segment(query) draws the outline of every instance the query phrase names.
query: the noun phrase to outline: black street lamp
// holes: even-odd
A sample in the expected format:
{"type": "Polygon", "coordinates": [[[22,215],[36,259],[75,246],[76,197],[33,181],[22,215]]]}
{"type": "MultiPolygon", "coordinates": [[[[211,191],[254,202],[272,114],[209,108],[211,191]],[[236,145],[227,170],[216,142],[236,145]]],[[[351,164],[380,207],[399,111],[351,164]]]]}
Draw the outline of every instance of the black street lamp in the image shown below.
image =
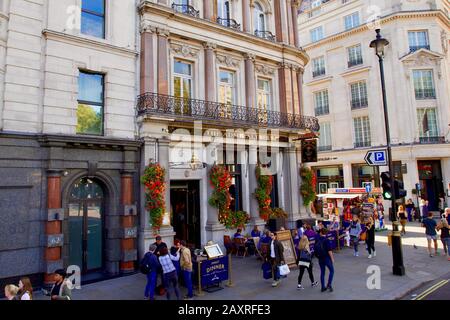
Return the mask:
{"type": "MultiPolygon", "coordinates": [[[[384,116],[387,145],[387,149],[388,163],[391,182],[391,186],[394,187],[394,169],[392,156],[391,145],[389,122],[387,106],[386,90],[385,83],[383,59],[384,61],[384,48],[390,43],[380,35],[380,29],[376,29],[377,37],[370,43],[370,47],[375,49],[375,54],[378,56],[380,69],[383,103],[384,116]]],[[[392,193],[392,212],[391,217],[393,229],[392,234],[392,239],[393,271],[393,275],[405,275],[405,268],[403,263],[403,259],[401,239],[399,228],[399,224],[396,213],[396,203],[395,192],[392,193]]]]}

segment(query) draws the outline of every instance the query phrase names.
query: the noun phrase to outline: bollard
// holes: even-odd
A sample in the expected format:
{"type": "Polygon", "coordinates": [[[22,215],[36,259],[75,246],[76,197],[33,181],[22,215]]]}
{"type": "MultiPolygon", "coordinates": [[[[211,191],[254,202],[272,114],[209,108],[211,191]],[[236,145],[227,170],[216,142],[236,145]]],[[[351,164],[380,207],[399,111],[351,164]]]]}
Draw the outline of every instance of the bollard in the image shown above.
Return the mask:
{"type": "Polygon", "coordinates": [[[204,296],[204,294],[202,290],[201,279],[201,261],[197,261],[198,265],[198,287],[197,294],[195,295],[200,296],[204,296]]]}
{"type": "Polygon", "coordinates": [[[231,258],[231,254],[229,254],[228,257],[229,262],[228,271],[229,273],[228,278],[229,276],[227,287],[234,287],[234,285],[232,281],[232,271],[231,258]]]}

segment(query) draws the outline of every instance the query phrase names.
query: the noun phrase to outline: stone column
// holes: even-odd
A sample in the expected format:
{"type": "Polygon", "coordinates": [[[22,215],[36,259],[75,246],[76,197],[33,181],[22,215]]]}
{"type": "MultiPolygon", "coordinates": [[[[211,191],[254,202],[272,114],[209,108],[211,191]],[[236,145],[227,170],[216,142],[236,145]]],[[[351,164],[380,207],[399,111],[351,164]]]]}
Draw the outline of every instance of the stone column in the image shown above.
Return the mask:
{"type": "Polygon", "coordinates": [[[285,185],[288,191],[286,194],[286,210],[288,214],[287,224],[289,228],[296,228],[296,221],[300,219],[299,208],[299,171],[297,157],[297,151],[295,145],[285,149],[284,152],[286,167],[284,178],[285,178],[285,185]]]}
{"type": "Polygon", "coordinates": [[[246,97],[246,107],[249,108],[256,108],[256,101],[255,96],[256,92],[255,85],[256,80],[255,77],[255,71],[254,67],[255,55],[250,53],[246,53],[244,57],[245,57],[245,83],[246,93],[245,91],[246,97]]]}
{"type": "Polygon", "coordinates": [[[279,41],[285,43],[289,43],[289,33],[287,15],[287,11],[286,0],[280,0],[276,2],[276,3],[278,7],[275,11],[275,20],[277,36],[277,41],[279,41]]]}
{"type": "Polygon", "coordinates": [[[136,260],[138,260],[136,247],[137,229],[136,224],[135,226],[136,207],[133,203],[133,172],[123,171],[121,177],[121,192],[122,212],[121,222],[123,233],[123,237],[121,241],[122,255],[120,266],[120,271],[123,273],[129,273],[134,271],[134,265],[136,260]]]}
{"type": "Polygon", "coordinates": [[[255,191],[258,187],[258,183],[256,175],[257,162],[258,156],[258,146],[255,144],[249,146],[249,162],[248,169],[249,191],[250,208],[251,224],[256,225],[260,227],[265,225],[265,221],[260,218],[259,205],[257,200],[254,195],[255,191]]]}
{"type": "MultiPolygon", "coordinates": [[[[158,163],[164,168],[166,173],[165,178],[166,187],[165,196],[165,212],[170,213],[170,162],[169,151],[170,141],[167,137],[163,137],[158,139],[158,163]]],[[[160,230],[160,234],[163,239],[168,245],[173,243],[173,238],[175,234],[171,225],[162,226],[160,230]]]]}
{"type": "Polygon", "coordinates": [[[205,53],[205,101],[216,101],[216,92],[215,63],[214,65],[215,59],[215,50],[217,46],[215,43],[208,42],[204,43],[205,53]]]}
{"type": "Polygon", "coordinates": [[[155,27],[151,26],[146,22],[144,21],[141,26],[141,41],[140,72],[140,93],[153,92],[155,91],[154,86],[154,69],[155,65],[153,59],[153,35],[156,31],[155,27]]]}
{"type": "Polygon", "coordinates": [[[45,260],[46,272],[44,276],[44,284],[46,287],[51,285],[54,281],[52,273],[58,269],[63,268],[62,249],[64,242],[62,231],[62,222],[64,218],[64,211],[62,207],[61,194],[61,170],[47,170],[47,215],[45,245],[45,260]]]}
{"type": "Polygon", "coordinates": [[[203,0],[203,1],[204,19],[208,20],[213,21],[214,11],[213,13],[214,5],[212,0],[203,0]]]}
{"type": "Polygon", "coordinates": [[[168,80],[169,75],[168,46],[168,42],[169,30],[157,28],[158,40],[158,94],[162,94],[169,95],[169,78],[168,80]]]}
{"type": "MultiPolygon", "coordinates": [[[[417,206],[417,197],[412,192],[415,188],[415,184],[419,182],[419,175],[417,162],[415,158],[401,162],[407,165],[407,174],[403,174],[404,188],[408,192],[406,199],[412,198],[414,202],[417,206]]],[[[444,159],[442,159],[442,169],[444,180],[444,182],[450,183],[450,176],[447,176],[446,180],[445,171],[446,166],[443,164],[447,161],[444,159]]],[[[446,184],[444,184],[444,193],[446,190],[446,184]]],[[[380,170],[380,174],[384,171],[380,170]]]]}
{"type": "Polygon", "coordinates": [[[249,33],[253,33],[251,25],[251,12],[250,1],[252,0],[242,0],[242,4],[243,24],[243,31],[249,33]]]}
{"type": "Polygon", "coordinates": [[[350,188],[353,187],[352,172],[352,167],[351,163],[344,163],[343,166],[344,184],[345,189],[346,188],[350,188]]]}
{"type": "Polygon", "coordinates": [[[299,115],[303,115],[304,113],[304,109],[303,111],[304,106],[303,89],[303,76],[304,72],[303,68],[299,67],[297,70],[296,77],[297,75],[298,94],[299,107],[298,112],[299,115]]]}
{"type": "MultiPolygon", "coordinates": [[[[442,158],[441,161],[441,166],[444,184],[444,192],[446,196],[445,200],[446,198],[447,207],[450,207],[450,198],[448,189],[450,189],[450,157],[446,157],[448,158],[442,158]]],[[[414,162],[416,167],[414,169],[410,167],[408,162],[408,172],[410,172],[410,170],[415,170],[415,171],[417,175],[417,179],[416,183],[420,182],[419,181],[418,178],[418,174],[417,161],[415,160],[410,162],[414,162]]],[[[408,193],[410,192],[408,189],[408,193]]]]}
{"type": "Polygon", "coordinates": [[[293,0],[291,1],[291,5],[293,32],[293,42],[292,44],[297,47],[300,47],[299,37],[298,22],[298,14],[299,4],[299,0],[293,0]]]}
{"type": "Polygon", "coordinates": [[[299,97],[299,88],[298,83],[297,70],[300,68],[297,66],[292,66],[291,71],[291,80],[292,78],[291,85],[291,89],[292,99],[291,97],[292,103],[292,113],[297,115],[301,112],[299,112],[300,108],[299,97]]]}
{"type": "Polygon", "coordinates": [[[285,113],[293,113],[294,110],[293,105],[293,97],[292,76],[291,65],[286,63],[279,63],[278,66],[279,89],[280,93],[279,92],[280,98],[280,112],[285,113]]]}

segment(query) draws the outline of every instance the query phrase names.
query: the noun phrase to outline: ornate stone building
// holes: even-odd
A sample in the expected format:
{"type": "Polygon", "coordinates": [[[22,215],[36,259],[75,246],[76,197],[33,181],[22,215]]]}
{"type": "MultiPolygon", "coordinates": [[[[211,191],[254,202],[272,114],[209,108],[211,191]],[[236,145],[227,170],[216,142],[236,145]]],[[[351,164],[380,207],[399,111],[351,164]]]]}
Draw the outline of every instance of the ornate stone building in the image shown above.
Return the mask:
{"type": "MultiPolygon", "coordinates": [[[[166,211],[171,213],[160,233],[169,244],[175,238],[183,238],[198,247],[210,240],[223,244],[223,236],[236,231],[226,229],[218,220],[218,211],[207,203],[212,191],[209,181],[209,171],[214,164],[226,164],[233,177],[231,210],[244,210],[252,216],[249,226],[266,224],[260,218],[258,204],[253,194],[257,186],[255,169],[258,164],[266,164],[272,168],[271,173],[274,177],[274,187],[271,197],[273,206],[284,208],[289,215],[287,222],[292,227],[299,218],[307,216],[299,194],[299,173],[300,162],[298,135],[318,129],[316,119],[304,116],[302,110],[302,76],[308,57],[300,47],[296,23],[299,2],[287,0],[176,1],[142,1],[139,7],[141,26],[141,94],[138,99],[138,116],[139,136],[144,140],[141,167],[152,161],[159,162],[168,172],[167,182],[171,185],[166,192],[166,211]],[[272,134],[279,136],[271,139],[272,134]]],[[[147,216],[141,215],[140,247],[143,251],[154,238],[147,216]]]]}
{"type": "Polygon", "coordinates": [[[449,204],[450,162],[450,68],[449,38],[450,28],[449,12],[450,8],[448,1],[424,1],[418,0],[372,1],[366,0],[336,1],[303,1],[298,24],[301,45],[312,59],[305,70],[304,87],[305,112],[317,115],[321,125],[321,136],[319,144],[319,162],[314,165],[317,176],[319,192],[334,187],[361,187],[369,183],[379,185],[379,172],[387,171],[387,167],[375,169],[365,165],[364,158],[368,149],[379,148],[386,145],[378,58],[369,44],[376,36],[375,29],[380,27],[382,36],[390,42],[386,49],[384,62],[391,136],[393,147],[393,157],[396,177],[404,182],[408,195],[417,204],[413,191],[420,183],[423,197],[429,200],[431,209],[438,210],[439,195],[444,193],[449,204]]]}

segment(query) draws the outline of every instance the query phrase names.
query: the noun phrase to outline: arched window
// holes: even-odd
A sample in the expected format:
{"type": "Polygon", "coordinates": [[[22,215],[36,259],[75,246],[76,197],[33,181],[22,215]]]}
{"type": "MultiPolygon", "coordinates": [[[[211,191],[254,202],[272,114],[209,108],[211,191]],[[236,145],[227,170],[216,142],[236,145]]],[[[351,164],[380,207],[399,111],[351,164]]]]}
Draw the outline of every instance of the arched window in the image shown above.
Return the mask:
{"type": "Polygon", "coordinates": [[[266,28],[266,18],[265,13],[262,6],[258,3],[255,3],[254,16],[254,20],[255,32],[262,32],[267,31],[266,28]]]}

